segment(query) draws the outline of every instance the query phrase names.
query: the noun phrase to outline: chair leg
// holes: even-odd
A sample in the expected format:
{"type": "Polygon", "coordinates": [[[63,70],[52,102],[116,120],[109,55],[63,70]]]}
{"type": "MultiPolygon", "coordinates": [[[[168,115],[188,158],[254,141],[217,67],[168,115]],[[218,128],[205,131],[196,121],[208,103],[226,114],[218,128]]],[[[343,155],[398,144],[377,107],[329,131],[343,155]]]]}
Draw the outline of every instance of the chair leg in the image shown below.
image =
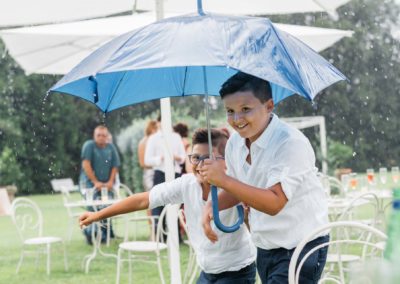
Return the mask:
{"type": "Polygon", "coordinates": [[[51,250],[50,249],[51,245],[49,244],[47,244],[46,247],[47,261],[46,265],[46,269],[47,275],[50,275],[50,266],[51,258],[50,254],[51,250]]]}
{"type": "MultiPolygon", "coordinates": [[[[189,284],[193,283],[196,277],[198,271],[198,267],[197,262],[194,266],[194,268],[191,276],[188,283],[189,284]]],[[[260,282],[258,283],[261,283],[261,279],[260,282]]]]}
{"type": "Polygon", "coordinates": [[[111,224],[111,218],[108,218],[107,221],[107,228],[106,235],[107,233],[106,240],[106,244],[108,248],[110,245],[110,240],[111,224]]]}
{"type": "Polygon", "coordinates": [[[120,282],[120,276],[122,261],[121,257],[122,253],[122,249],[121,248],[118,250],[117,261],[117,265],[116,280],[116,284],[119,284],[120,282]]]}
{"type": "Polygon", "coordinates": [[[35,262],[35,266],[36,270],[38,270],[39,264],[39,257],[41,253],[41,248],[39,247],[38,246],[37,251],[35,262]]]}
{"type": "Polygon", "coordinates": [[[129,275],[128,273],[129,284],[133,283],[132,282],[132,264],[131,257],[131,253],[129,250],[128,255],[128,271],[129,275]]]}
{"type": "Polygon", "coordinates": [[[67,237],[67,241],[70,242],[72,238],[73,228],[74,224],[74,220],[71,216],[69,223],[67,237]]]}
{"type": "Polygon", "coordinates": [[[22,264],[24,256],[24,250],[22,249],[19,261],[17,265],[16,274],[20,273],[19,272],[19,270],[22,264]]]}
{"type": "Polygon", "coordinates": [[[161,259],[160,255],[158,253],[157,258],[157,263],[160,277],[161,281],[162,284],[165,284],[165,282],[162,268],[161,259]]]}
{"type": "Polygon", "coordinates": [[[68,271],[68,264],[66,250],[64,242],[62,242],[63,253],[64,257],[64,265],[65,271],[68,271]]]}

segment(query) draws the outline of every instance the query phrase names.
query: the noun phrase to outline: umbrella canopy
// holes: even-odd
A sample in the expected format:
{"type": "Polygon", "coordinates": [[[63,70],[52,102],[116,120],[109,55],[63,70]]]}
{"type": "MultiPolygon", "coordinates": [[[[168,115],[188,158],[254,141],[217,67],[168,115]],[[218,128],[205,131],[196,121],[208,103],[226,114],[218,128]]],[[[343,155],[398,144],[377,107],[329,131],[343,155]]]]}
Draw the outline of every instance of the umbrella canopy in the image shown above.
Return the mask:
{"type": "Polygon", "coordinates": [[[49,91],[65,93],[80,97],[97,105],[102,111],[107,112],[132,104],[165,97],[204,94],[217,95],[222,83],[239,70],[270,81],[272,85],[274,101],[278,102],[288,96],[296,93],[311,100],[324,88],[340,80],[344,80],[345,76],[313,50],[294,37],[278,29],[266,18],[226,16],[215,14],[200,15],[194,14],[178,17],[174,17],[160,21],[118,37],[97,50],[84,60],[53,87],[49,91]]]}
{"type": "Polygon", "coordinates": [[[132,10],[133,6],[133,0],[120,0],[116,1],[102,0],[67,0],[69,1],[61,0],[0,0],[0,27],[6,27],[39,24],[61,22],[84,19],[109,15],[132,10]]]}
{"type": "MultiPolygon", "coordinates": [[[[4,41],[11,56],[17,61],[27,74],[37,73],[44,74],[65,74],[69,71],[92,52],[110,40],[122,34],[149,24],[155,22],[156,16],[154,12],[147,12],[138,14],[75,22],[4,30],[0,31],[0,35],[4,41]]],[[[282,24],[274,24],[277,28],[290,34],[296,37],[308,45],[316,51],[320,51],[332,45],[343,37],[351,36],[351,31],[282,24]]],[[[175,14],[166,14],[167,17],[178,16],[175,14]]]]}
{"type": "MultiPolygon", "coordinates": [[[[266,0],[203,0],[203,7],[206,12],[221,13],[225,13],[237,15],[261,15],[284,14],[298,13],[315,12],[326,12],[331,16],[335,18],[337,17],[335,9],[349,2],[351,0],[266,0]]],[[[197,10],[196,1],[178,0],[164,0],[163,4],[164,12],[181,13],[190,13],[197,10]]],[[[147,0],[136,0],[136,9],[147,10],[155,10],[155,0],[151,1],[147,0]]]]}

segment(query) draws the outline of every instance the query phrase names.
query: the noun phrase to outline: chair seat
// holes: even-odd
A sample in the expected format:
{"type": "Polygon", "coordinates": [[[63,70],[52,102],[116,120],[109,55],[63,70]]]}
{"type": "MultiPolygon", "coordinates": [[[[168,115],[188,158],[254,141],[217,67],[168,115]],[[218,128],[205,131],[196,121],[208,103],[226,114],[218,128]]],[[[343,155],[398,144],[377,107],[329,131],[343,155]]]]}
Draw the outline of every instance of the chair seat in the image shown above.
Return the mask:
{"type": "MultiPolygon", "coordinates": [[[[156,242],[146,241],[134,241],[132,242],[124,242],[119,245],[119,248],[130,251],[147,252],[155,251],[157,248],[157,244],[156,242]]],[[[163,243],[158,243],[159,250],[162,250],[167,249],[167,245],[163,243]]]]}
{"type": "MultiPolygon", "coordinates": [[[[361,257],[357,255],[345,254],[341,254],[340,257],[341,262],[352,262],[361,260],[361,257]]],[[[328,254],[326,262],[329,263],[339,262],[339,255],[335,254],[328,254]]]]}
{"type": "Polygon", "coordinates": [[[38,245],[51,243],[62,242],[62,239],[58,237],[40,237],[36,238],[31,238],[24,241],[24,244],[29,245],[38,245]]]}

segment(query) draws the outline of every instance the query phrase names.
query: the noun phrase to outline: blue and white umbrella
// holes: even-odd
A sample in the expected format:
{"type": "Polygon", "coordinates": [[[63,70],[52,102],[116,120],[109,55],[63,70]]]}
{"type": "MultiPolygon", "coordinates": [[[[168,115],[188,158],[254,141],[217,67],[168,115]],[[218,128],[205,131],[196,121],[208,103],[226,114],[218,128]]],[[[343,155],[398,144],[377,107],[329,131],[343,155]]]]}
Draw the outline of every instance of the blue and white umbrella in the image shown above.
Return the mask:
{"type": "MultiPolygon", "coordinates": [[[[98,49],[86,58],[51,88],[49,92],[59,92],[82,98],[94,104],[105,113],[126,106],[155,99],[193,95],[218,95],[223,82],[238,71],[244,72],[269,81],[272,87],[273,97],[275,104],[294,93],[312,101],[319,92],[333,83],[347,79],[344,75],[312,49],[296,38],[278,29],[266,18],[234,16],[215,14],[203,14],[200,0],[198,0],[198,13],[165,19],[119,36],[98,49]]],[[[218,214],[214,214],[214,219],[218,228],[224,231],[231,231],[237,228],[224,227],[219,221],[218,214]]],[[[211,191],[216,197],[216,188],[211,191]]],[[[217,205],[213,197],[213,205],[217,205]]]]}

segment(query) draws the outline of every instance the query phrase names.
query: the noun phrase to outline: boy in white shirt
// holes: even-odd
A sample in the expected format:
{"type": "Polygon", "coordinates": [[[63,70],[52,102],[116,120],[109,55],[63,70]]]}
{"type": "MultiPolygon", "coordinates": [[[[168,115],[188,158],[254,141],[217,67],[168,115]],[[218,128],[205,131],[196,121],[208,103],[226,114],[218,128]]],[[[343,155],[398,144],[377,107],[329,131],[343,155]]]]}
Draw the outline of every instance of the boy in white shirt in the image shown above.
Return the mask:
{"type": "MultiPolygon", "coordinates": [[[[170,182],[155,185],[151,191],[135,194],[118,203],[97,212],[86,212],[80,216],[80,226],[87,226],[93,222],[119,214],[156,207],[167,204],[177,204],[184,203],[186,220],[191,241],[197,256],[197,261],[202,270],[197,283],[216,283],[220,284],[237,283],[255,283],[256,270],[255,266],[256,250],[250,239],[250,234],[244,226],[234,233],[226,234],[218,231],[220,242],[214,244],[206,238],[201,225],[201,219],[203,208],[210,196],[210,186],[199,174],[198,168],[209,155],[208,142],[208,134],[206,129],[199,129],[194,133],[192,141],[192,153],[189,158],[192,165],[193,173],[187,174],[170,182]]],[[[213,152],[221,167],[226,168],[223,159],[225,146],[228,139],[226,133],[220,130],[212,129],[211,133],[213,152]]],[[[237,218],[236,209],[232,208],[220,213],[222,221],[229,224],[237,218]]]]}
{"type": "MultiPolygon", "coordinates": [[[[278,116],[272,113],[274,106],[271,89],[269,82],[247,74],[239,72],[224,83],[220,91],[226,110],[228,123],[236,130],[227,143],[226,150],[226,161],[227,171],[221,170],[216,160],[206,159],[200,168],[200,174],[210,183],[224,189],[219,195],[219,209],[222,210],[243,202],[250,207],[249,222],[253,241],[257,248],[257,269],[263,284],[280,283],[288,283],[288,269],[291,256],[295,248],[307,234],[328,222],[327,202],[323,188],[316,175],[315,156],[311,145],[306,137],[298,130],[279,120],[278,116]]],[[[327,247],[318,250],[307,259],[300,273],[300,283],[317,283],[326,261],[327,247]]],[[[205,208],[203,216],[203,227],[208,238],[215,242],[220,238],[209,225],[212,218],[211,201],[205,208]]],[[[303,251],[302,256],[312,248],[328,240],[329,236],[323,235],[310,242],[303,251]]]]}

